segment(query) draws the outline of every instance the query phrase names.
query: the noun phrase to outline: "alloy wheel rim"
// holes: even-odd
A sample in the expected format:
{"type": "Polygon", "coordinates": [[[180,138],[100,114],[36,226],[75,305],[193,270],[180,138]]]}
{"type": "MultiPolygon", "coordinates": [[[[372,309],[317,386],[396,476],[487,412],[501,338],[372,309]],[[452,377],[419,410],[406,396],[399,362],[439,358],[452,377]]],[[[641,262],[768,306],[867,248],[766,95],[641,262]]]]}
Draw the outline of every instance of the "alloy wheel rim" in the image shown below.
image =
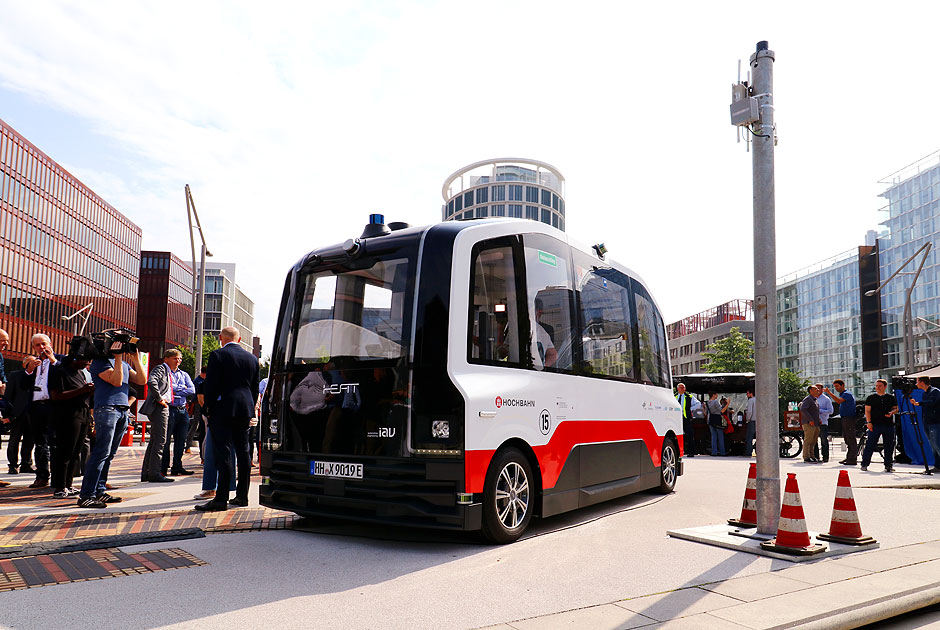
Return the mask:
{"type": "Polygon", "coordinates": [[[497,479],[495,498],[497,516],[504,527],[508,529],[515,529],[520,525],[526,516],[529,504],[529,483],[524,469],[517,462],[510,462],[501,470],[497,479]]]}
{"type": "Polygon", "coordinates": [[[667,485],[671,487],[675,481],[676,473],[676,460],[675,453],[671,445],[669,445],[664,449],[662,457],[663,480],[667,485]]]}

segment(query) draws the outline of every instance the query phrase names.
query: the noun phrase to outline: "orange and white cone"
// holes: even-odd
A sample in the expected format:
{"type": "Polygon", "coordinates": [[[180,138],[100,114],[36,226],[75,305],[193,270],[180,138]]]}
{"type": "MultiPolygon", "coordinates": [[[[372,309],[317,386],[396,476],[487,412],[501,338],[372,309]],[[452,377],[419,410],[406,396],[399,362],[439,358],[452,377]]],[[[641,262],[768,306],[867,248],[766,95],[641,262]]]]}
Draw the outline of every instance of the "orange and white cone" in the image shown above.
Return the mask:
{"type": "Polygon", "coordinates": [[[761,548],[786,554],[806,556],[821,553],[827,549],[824,545],[812,544],[807,529],[795,473],[788,473],[776,537],[772,540],[761,543],[761,548]]]}
{"type": "Polygon", "coordinates": [[[838,479],[830,528],[828,534],[820,534],[816,536],[817,539],[851,545],[865,545],[872,544],[877,541],[869,536],[863,536],[847,470],[841,470],[838,479]]]}
{"type": "Polygon", "coordinates": [[[752,528],[757,527],[756,500],[756,463],[750,463],[741,515],[739,519],[728,519],[728,524],[739,527],[752,528]]]}

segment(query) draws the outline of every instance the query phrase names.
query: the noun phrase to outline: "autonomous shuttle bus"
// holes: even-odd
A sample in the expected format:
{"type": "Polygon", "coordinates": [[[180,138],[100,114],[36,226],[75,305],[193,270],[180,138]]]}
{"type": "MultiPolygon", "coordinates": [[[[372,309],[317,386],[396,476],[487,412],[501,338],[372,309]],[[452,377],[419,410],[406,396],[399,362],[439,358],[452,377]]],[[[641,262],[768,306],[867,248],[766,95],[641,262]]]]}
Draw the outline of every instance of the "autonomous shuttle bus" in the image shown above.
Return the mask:
{"type": "Polygon", "coordinates": [[[682,470],[681,413],[673,397],[664,324],[655,301],[637,275],[604,257],[603,247],[585,248],[571,242],[564,232],[534,221],[496,218],[443,223],[421,228],[395,223],[385,226],[382,216],[374,214],[361,237],[308,253],[291,270],[285,283],[262,420],[261,504],[302,514],[395,524],[482,531],[488,540],[503,543],[518,539],[534,517],[545,517],[643,490],[672,491],[682,470]]]}

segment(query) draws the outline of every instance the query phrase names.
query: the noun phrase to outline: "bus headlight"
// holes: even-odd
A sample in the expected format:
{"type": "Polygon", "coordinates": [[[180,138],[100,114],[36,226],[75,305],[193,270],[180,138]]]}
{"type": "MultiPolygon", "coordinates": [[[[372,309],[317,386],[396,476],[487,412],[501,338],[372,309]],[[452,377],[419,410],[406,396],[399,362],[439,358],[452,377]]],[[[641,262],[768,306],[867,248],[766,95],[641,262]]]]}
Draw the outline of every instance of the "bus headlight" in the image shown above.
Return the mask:
{"type": "Polygon", "coordinates": [[[448,439],[450,436],[450,430],[449,421],[445,420],[436,420],[432,422],[431,432],[434,439],[448,439]]]}

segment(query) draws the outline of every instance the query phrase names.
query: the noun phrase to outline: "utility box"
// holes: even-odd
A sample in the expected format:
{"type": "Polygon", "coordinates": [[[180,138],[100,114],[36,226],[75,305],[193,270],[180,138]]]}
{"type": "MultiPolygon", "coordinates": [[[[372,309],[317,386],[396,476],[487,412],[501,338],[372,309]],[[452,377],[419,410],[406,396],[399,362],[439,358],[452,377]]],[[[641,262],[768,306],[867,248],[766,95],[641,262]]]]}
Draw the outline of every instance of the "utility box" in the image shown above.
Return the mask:
{"type": "Polygon", "coordinates": [[[760,120],[758,100],[752,97],[745,97],[740,100],[734,101],[730,106],[731,123],[736,126],[740,126],[747,125],[760,120]]]}

